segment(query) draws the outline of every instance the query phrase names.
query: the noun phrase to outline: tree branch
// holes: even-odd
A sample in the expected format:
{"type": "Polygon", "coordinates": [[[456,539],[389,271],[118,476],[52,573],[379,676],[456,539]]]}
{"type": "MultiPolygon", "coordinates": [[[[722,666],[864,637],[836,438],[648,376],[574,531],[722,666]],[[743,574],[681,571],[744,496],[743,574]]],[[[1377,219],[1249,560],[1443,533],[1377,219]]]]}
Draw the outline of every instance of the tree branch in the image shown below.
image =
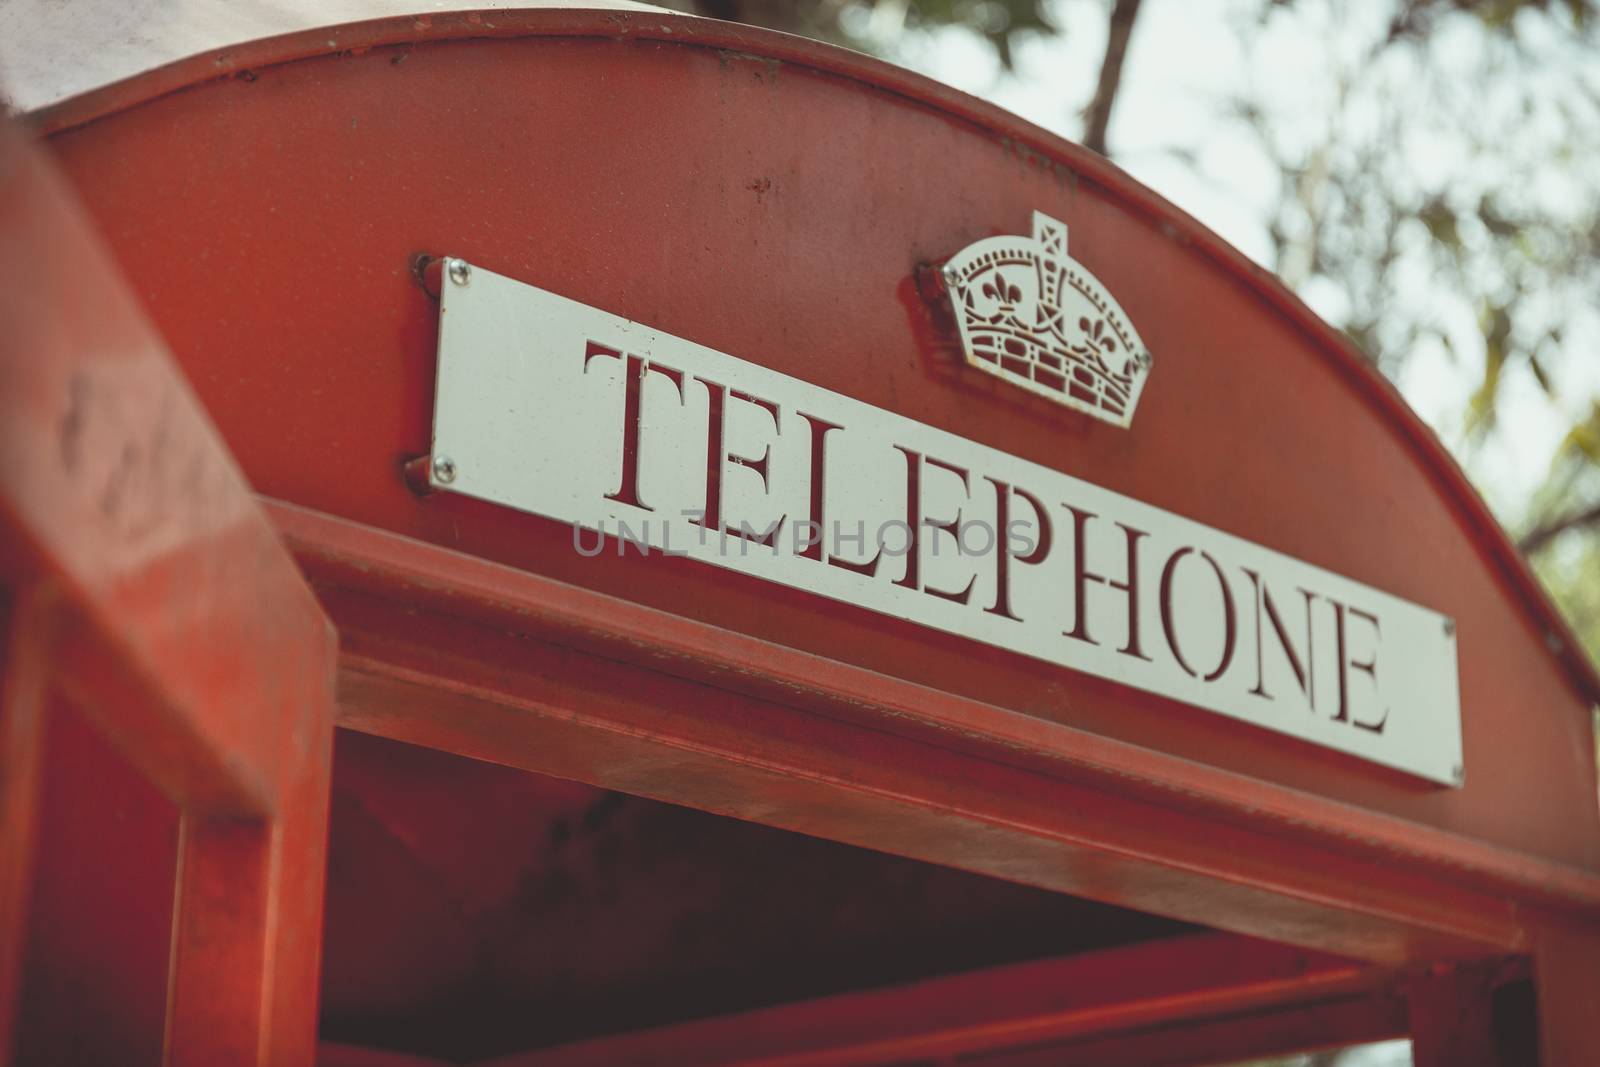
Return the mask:
{"type": "Polygon", "coordinates": [[[1570,530],[1586,526],[1600,524],[1600,503],[1596,505],[1546,521],[1525,534],[1518,542],[1518,546],[1525,556],[1531,556],[1545,547],[1558,536],[1570,530]]]}
{"type": "Polygon", "coordinates": [[[1103,155],[1108,155],[1106,137],[1112,111],[1120,84],[1122,68],[1134,24],[1140,5],[1140,0],[1115,0],[1109,20],[1107,45],[1095,94],[1086,112],[1086,131],[1083,142],[1085,146],[1103,155]]]}

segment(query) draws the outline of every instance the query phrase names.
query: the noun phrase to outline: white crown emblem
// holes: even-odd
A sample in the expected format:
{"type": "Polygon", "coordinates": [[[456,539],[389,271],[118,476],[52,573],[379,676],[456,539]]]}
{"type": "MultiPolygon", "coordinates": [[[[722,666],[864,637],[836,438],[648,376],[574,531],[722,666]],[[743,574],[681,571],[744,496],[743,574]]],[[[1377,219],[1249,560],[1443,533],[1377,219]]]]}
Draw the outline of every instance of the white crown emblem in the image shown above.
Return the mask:
{"type": "Polygon", "coordinates": [[[1130,424],[1143,385],[1154,361],[1120,307],[1098,280],[1067,254],[1067,225],[1035,211],[1033,237],[1005,236],[982,239],[954,255],[940,271],[953,302],[966,362],[1047,398],[1125,428],[1130,424]]]}

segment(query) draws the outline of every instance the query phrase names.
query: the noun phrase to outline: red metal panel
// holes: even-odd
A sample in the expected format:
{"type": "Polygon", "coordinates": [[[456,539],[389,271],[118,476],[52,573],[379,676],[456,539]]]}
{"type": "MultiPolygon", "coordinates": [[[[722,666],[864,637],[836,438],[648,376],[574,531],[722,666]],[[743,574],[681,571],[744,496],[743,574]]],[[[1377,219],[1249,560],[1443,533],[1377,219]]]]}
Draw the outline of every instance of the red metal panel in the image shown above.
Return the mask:
{"type": "MultiPolygon", "coordinates": [[[[51,612],[30,635],[49,644],[30,653],[131,763],[183,810],[184,834],[168,976],[171,986],[165,1017],[152,1020],[172,1063],[309,1062],[313,1049],[331,732],[333,649],[331,629],[211,425],[50,166],[7,129],[0,131],[0,316],[8,331],[0,355],[0,446],[13,459],[0,476],[0,532],[7,549],[0,581],[41,597],[51,612]]],[[[60,988],[37,1010],[59,1021],[97,1011],[60,988]]],[[[97,810],[80,798],[65,809],[72,818],[95,820],[97,810]]],[[[26,856],[7,854],[3,865],[26,871],[26,856]]],[[[10,826],[6,844],[26,844],[10,826]]]]}
{"type": "Polygon", "coordinates": [[[318,38],[350,52],[282,62],[328,46],[305,38],[245,48],[55,112],[53,144],[127,261],[139,263],[144,294],[257,485],[266,493],[940,690],[1476,839],[1491,848],[1596,870],[1600,857],[1593,762],[1581,759],[1593,681],[1545,610],[1529,610],[1531,582],[1430,435],[1333,334],[1216,240],[1102,161],[930,83],[816,45],[672,17],[530,12],[371,25],[318,38]],[[436,309],[407,272],[417,251],[448,252],[1091,480],[1454,614],[1460,622],[1468,787],[1443,791],[1146,695],[680,560],[581,560],[562,526],[466,500],[411,497],[398,474],[405,458],[426,451],[436,309]],[[1023,229],[1030,209],[1049,210],[1072,226],[1073,245],[1119,298],[1160,358],[1132,433],[1081,421],[965,376],[950,356],[948,324],[917,295],[913,269],[989,232],[1023,229]],[[176,79],[245,66],[251,75],[157,96],[176,79]]]}

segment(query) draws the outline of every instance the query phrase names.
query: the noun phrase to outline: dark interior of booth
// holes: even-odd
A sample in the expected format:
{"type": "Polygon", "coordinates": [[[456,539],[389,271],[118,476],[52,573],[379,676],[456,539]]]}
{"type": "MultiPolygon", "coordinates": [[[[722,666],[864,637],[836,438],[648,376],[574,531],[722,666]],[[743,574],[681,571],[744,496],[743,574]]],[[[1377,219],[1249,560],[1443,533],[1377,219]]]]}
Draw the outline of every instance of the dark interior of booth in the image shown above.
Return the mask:
{"type": "Polygon", "coordinates": [[[1168,919],[385,739],[341,731],[337,737],[329,852],[321,1032],[326,1040],[409,1052],[459,1062],[1020,961],[1069,955],[1197,930],[1168,919]]]}

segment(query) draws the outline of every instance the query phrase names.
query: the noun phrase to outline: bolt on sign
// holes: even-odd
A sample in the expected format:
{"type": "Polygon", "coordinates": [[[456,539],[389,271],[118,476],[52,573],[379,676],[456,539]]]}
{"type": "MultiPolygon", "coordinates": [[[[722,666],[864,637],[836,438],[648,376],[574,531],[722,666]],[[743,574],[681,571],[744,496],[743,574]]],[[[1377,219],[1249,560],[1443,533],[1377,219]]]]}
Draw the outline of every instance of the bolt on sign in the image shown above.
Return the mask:
{"type": "MultiPolygon", "coordinates": [[[[430,484],[572,525],[574,551],[587,555],[645,549],[679,555],[1120,683],[1441,783],[1462,783],[1462,749],[1454,626],[1435,611],[1093,484],[741,359],[465,263],[452,260],[443,289],[430,484]]],[[[1125,426],[1137,396],[1124,392],[1114,421],[1125,426]]]]}

